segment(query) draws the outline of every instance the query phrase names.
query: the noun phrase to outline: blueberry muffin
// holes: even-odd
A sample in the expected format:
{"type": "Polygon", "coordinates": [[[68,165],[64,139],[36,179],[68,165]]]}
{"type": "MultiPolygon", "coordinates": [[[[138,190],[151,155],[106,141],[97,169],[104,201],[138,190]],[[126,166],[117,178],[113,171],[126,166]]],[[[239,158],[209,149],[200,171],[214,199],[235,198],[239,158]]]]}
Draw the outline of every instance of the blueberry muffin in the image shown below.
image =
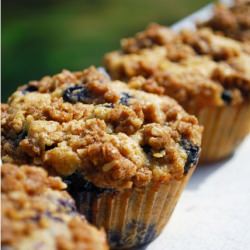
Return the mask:
{"type": "MultiPolygon", "coordinates": [[[[83,71],[73,73],[66,71],[52,77],[46,77],[38,81],[33,81],[17,90],[9,99],[8,104],[2,105],[2,140],[3,162],[31,163],[46,168],[50,174],[62,176],[77,204],[78,209],[93,223],[106,229],[111,247],[116,248],[127,248],[147,244],[157,236],[167,222],[185,185],[192,174],[199,158],[201,135],[202,129],[194,116],[189,115],[172,99],[129,88],[129,84],[118,81],[111,81],[108,75],[104,72],[93,67],[83,71]]],[[[143,83],[146,79],[139,77],[132,82],[143,83]]]]}
{"type": "Polygon", "coordinates": [[[139,33],[133,38],[123,39],[121,44],[122,50],[109,53],[104,57],[104,63],[108,71],[114,79],[125,79],[129,81],[129,87],[165,96],[167,95],[175,99],[190,113],[197,116],[199,121],[204,127],[202,147],[201,161],[206,162],[216,161],[224,158],[230,155],[249,132],[250,122],[250,74],[249,70],[250,56],[240,42],[215,34],[210,29],[200,29],[196,31],[182,31],[179,33],[170,32],[168,28],[154,24],[150,26],[143,32],[139,33]],[[147,80],[140,82],[137,81],[133,82],[133,77],[142,76],[147,80]],[[172,37],[167,39],[168,36],[172,37]]]}
{"type": "Polygon", "coordinates": [[[104,232],[99,230],[87,223],[85,219],[76,212],[75,204],[72,198],[64,190],[66,186],[59,177],[48,177],[47,173],[41,168],[34,167],[27,165],[18,166],[10,164],[4,164],[1,168],[1,205],[2,203],[1,227],[2,231],[1,244],[2,249],[15,250],[33,250],[37,249],[46,250],[81,250],[86,249],[101,250],[108,249],[104,232]]]}
{"type": "Polygon", "coordinates": [[[222,4],[217,4],[214,9],[214,15],[208,22],[199,24],[199,26],[203,26],[209,27],[216,31],[223,33],[224,35],[240,41],[250,43],[250,0],[237,0],[235,5],[231,7],[227,7],[222,4]]]}

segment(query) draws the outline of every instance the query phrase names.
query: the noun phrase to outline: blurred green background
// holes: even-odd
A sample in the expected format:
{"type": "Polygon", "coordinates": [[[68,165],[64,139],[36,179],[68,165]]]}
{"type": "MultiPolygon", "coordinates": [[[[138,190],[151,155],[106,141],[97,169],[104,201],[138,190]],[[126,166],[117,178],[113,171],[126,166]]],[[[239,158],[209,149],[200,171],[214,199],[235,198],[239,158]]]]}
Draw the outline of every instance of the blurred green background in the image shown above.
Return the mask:
{"type": "Polygon", "coordinates": [[[8,96],[21,84],[25,84],[28,80],[38,79],[47,74],[54,74],[65,68],[75,71],[91,65],[100,65],[105,52],[117,49],[119,45],[119,40],[123,37],[129,36],[145,28],[149,22],[154,22],[169,25],[200,8],[210,1],[204,0],[128,0],[23,0],[4,0],[2,3],[2,101],[6,101],[8,96]]]}

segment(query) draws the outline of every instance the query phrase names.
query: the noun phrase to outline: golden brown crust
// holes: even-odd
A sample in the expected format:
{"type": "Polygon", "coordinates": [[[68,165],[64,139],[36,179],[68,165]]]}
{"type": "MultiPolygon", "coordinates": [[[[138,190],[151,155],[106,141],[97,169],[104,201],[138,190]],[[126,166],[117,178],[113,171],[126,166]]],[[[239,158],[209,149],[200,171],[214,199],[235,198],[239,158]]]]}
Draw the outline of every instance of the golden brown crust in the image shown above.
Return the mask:
{"type": "MultiPolygon", "coordinates": [[[[188,140],[193,145],[199,147],[201,138],[201,129],[196,119],[188,114],[173,100],[167,97],[160,97],[140,91],[129,89],[127,84],[116,81],[112,81],[94,68],[90,68],[84,71],[73,73],[66,71],[52,77],[47,77],[38,82],[32,82],[27,86],[21,88],[10,97],[8,103],[9,107],[5,109],[2,122],[2,147],[5,161],[29,162],[38,165],[43,165],[50,171],[63,176],[68,176],[76,172],[80,173],[89,181],[99,187],[114,188],[120,189],[134,186],[144,186],[154,179],[153,168],[163,168],[164,175],[168,174],[173,178],[182,178],[184,174],[184,167],[188,157],[188,153],[181,145],[182,140],[188,140]],[[159,126],[164,142],[161,149],[144,141],[146,137],[145,131],[148,126],[159,126]],[[181,155],[182,161],[169,161],[174,155],[181,155]],[[165,151],[161,158],[153,155],[165,151]],[[150,148],[146,153],[144,147],[150,148]],[[179,174],[174,173],[176,167],[179,174]],[[35,85],[35,91],[31,92],[27,90],[34,90],[35,85]]],[[[144,78],[135,78],[133,82],[146,82],[144,78]]]]}
{"type": "Polygon", "coordinates": [[[216,61],[226,60],[233,57],[239,56],[243,51],[242,44],[239,42],[229,38],[227,38],[221,35],[213,33],[210,29],[206,28],[202,28],[195,31],[185,30],[181,31],[179,35],[179,39],[185,44],[189,45],[195,50],[198,55],[208,55],[212,57],[216,61]]]}
{"type": "Polygon", "coordinates": [[[2,180],[1,187],[2,219],[2,230],[1,245],[10,249],[36,249],[40,245],[39,249],[56,249],[60,250],[67,249],[107,249],[105,234],[87,223],[85,219],[76,213],[74,202],[64,190],[66,186],[59,177],[49,177],[43,169],[26,165],[19,167],[11,164],[4,164],[1,168],[1,176],[2,180]]]}
{"type": "Polygon", "coordinates": [[[181,58],[184,56],[185,58],[196,53],[205,55],[209,55],[217,60],[223,60],[231,57],[238,56],[244,49],[242,47],[242,43],[226,37],[217,33],[212,32],[212,30],[208,28],[200,28],[195,31],[187,30],[183,30],[179,33],[176,33],[167,27],[156,24],[151,24],[142,32],[137,33],[133,38],[127,38],[121,40],[121,49],[124,54],[134,54],[141,53],[142,50],[148,48],[162,47],[166,47],[167,52],[168,52],[166,56],[171,60],[177,57],[181,58]],[[174,51],[175,57],[171,56],[174,51]]]}
{"type": "Polygon", "coordinates": [[[200,24],[200,26],[204,26],[211,27],[213,30],[221,32],[226,36],[231,37],[231,38],[245,42],[250,42],[250,0],[244,1],[237,1],[236,5],[230,8],[227,7],[221,4],[217,4],[214,9],[214,13],[213,17],[208,22],[200,24]]]}
{"type": "MultiPolygon", "coordinates": [[[[164,45],[152,42],[147,46],[140,40],[143,38],[147,40],[148,30],[128,40],[133,40],[134,44],[139,43],[144,45],[143,49],[138,46],[134,53],[128,53],[128,48],[124,51],[112,52],[105,56],[104,63],[113,78],[118,79],[130,79],[136,76],[143,76],[148,80],[137,84],[130,84],[131,87],[162,95],[168,95],[174,98],[189,111],[206,106],[221,106],[230,104],[235,105],[249,99],[250,95],[250,74],[248,69],[249,55],[243,51],[241,43],[233,40],[213,33],[207,29],[202,29],[195,31],[183,31],[178,34],[173,35],[172,43],[168,42],[164,45]]],[[[156,34],[160,30],[159,26],[152,26],[150,30],[154,29],[156,34]]]]}
{"type": "Polygon", "coordinates": [[[160,45],[172,44],[176,39],[177,38],[175,33],[170,29],[166,27],[153,23],[154,24],[150,24],[144,32],[140,32],[136,34],[135,38],[130,38],[122,39],[121,43],[122,49],[125,53],[135,53],[140,50],[144,48],[152,47],[157,45],[162,46],[160,45]]]}

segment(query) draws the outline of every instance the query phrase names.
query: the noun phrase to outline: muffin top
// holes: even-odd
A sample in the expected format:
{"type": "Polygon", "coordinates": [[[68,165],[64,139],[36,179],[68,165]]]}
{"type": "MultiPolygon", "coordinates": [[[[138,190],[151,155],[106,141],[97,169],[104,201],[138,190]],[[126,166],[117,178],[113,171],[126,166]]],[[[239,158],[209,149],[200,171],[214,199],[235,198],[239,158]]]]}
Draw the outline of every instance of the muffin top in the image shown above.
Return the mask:
{"type": "Polygon", "coordinates": [[[204,26],[211,27],[213,30],[221,32],[226,36],[231,37],[231,38],[245,42],[250,42],[250,0],[241,0],[240,1],[236,1],[236,3],[233,7],[229,8],[221,4],[217,4],[214,9],[214,13],[213,17],[208,22],[200,24],[200,26],[204,26]]]}
{"type": "MultiPolygon", "coordinates": [[[[201,129],[195,117],[187,114],[173,99],[166,97],[161,97],[141,91],[130,89],[127,84],[117,81],[111,81],[108,75],[92,67],[83,71],[74,73],[66,71],[52,77],[45,77],[38,81],[33,81],[17,90],[9,99],[7,104],[2,104],[2,140],[3,162],[30,163],[43,166],[51,173],[67,177],[77,174],[98,187],[119,189],[146,186],[150,181],[166,182],[172,179],[181,179],[197,161],[200,149],[201,129]]],[[[143,83],[147,81],[143,77],[133,78],[130,84],[143,83]]]]}
{"type": "Polygon", "coordinates": [[[249,99],[250,95],[250,76],[248,67],[250,59],[250,55],[242,48],[241,43],[219,35],[213,34],[211,30],[206,29],[202,29],[195,31],[183,31],[177,34],[170,31],[166,28],[155,24],[150,26],[144,32],[138,33],[134,38],[122,39],[122,50],[109,53],[104,57],[104,64],[114,79],[130,79],[136,76],[142,75],[147,78],[147,81],[138,85],[133,84],[130,87],[141,89],[145,91],[163,95],[168,95],[174,98],[189,111],[206,106],[221,106],[230,104],[234,105],[249,99]],[[160,35],[164,37],[169,35],[173,39],[159,39],[160,35]]]}
{"type": "Polygon", "coordinates": [[[172,30],[171,29],[161,25],[153,23],[148,26],[144,31],[137,33],[134,37],[130,38],[126,38],[121,40],[121,47],[124,54],[140,53],[141,49],[152,48],[159,46],[166,46],[168,54],[168,58],[172,60],[172,54],[178,52],[184,54],[183,49],[185,52],[186,56],[197,54],[202,55],[209,55],[217,61],[227,59],[231,57],[237,56],[243,51],[244,53],[244,46],[242,49],[242,43],[239,42],[219,34],[215,34],[211,29],[207,28],[201,28],[194,31],[192,30],[182,30],[177,33],[172,30]]]}
{"type": "Polygon", "coordinates": [[[66,186],[59,177],[49,177],[44,169],[26,165],[18,166],[10,164],[4,164],[1,168],[1,175],[2,179],[1,186],[2,221],[1,223],[2,229],[1,246],[5,249],[15,250],[20,249],[62,250],[65,249],[79,250],[86,249],[108,249],[104,232],[98,230],[94,227],[88,224],[86,220],[81,216],[77,214],[74,202],[64,190],[66,186]]]}

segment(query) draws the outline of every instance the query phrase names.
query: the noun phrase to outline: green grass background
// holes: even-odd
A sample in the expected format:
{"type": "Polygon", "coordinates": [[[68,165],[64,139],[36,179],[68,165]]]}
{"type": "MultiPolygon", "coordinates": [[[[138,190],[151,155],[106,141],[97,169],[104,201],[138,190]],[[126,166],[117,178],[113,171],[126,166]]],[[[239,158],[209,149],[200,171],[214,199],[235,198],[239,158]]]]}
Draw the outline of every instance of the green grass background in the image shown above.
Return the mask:
{"type": "Polygon", "coordinates": [[[2,101],[6,101],[9,95],[16,89],[18,85],[23,84],[30,80],[41,78],[43,75],[54,74],[65,68],[72,70],[79,70],[90,65],[100,65],[103,57],[104,53],[118,48],[120,39],[143,29],[151,22],[157,22],[162,24],[169,25],[200,8],[210,1],[204,0],[195,0],[191,1],[177,0],[69,0],[25,0],[21,1],[17,0],[6,0],[2,2],[2,101]]]}

